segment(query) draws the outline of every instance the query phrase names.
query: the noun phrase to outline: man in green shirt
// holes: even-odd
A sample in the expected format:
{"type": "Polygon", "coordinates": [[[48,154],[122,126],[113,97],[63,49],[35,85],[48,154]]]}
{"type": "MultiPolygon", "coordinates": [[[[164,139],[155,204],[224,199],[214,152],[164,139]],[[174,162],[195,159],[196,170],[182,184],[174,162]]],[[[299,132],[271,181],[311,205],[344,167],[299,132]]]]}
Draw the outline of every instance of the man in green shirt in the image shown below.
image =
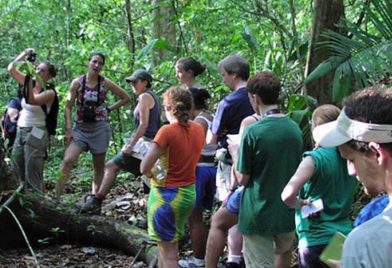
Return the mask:
{"type": "Polygon", "coordinates": [[[248,96],[260,115],[264,115],[263,119],[245,129],[238,154],[238,161],[236,175],[241,185],[245,186],[241,201],[239,216],[239,230],[244,234],[244,259],[247,267],[290,267],[291,248],[294,240],[294,211],[289,211],[280,198],[280,194],[300,163],[303,146],[301,131],[297,124],[278,110],[278,99],[281,88],[281,84],[271,72],[263,71],[251,78],[248,83],[248,96]]]}

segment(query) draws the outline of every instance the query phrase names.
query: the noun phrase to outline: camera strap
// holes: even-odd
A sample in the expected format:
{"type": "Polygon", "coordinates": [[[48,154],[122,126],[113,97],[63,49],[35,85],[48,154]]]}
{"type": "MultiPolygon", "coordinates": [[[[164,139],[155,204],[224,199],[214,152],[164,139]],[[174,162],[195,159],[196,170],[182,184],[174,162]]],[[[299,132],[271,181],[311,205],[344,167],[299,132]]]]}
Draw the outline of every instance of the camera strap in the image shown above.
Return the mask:
{"type": "MultiPolygon", "coordinates": [[[[28,104],[29,102],[29,97],[30,91],[29,89],[31,77],[30,75],[26,75],[25,78],[23,86],[23,96],[24,98],[26,103],[28,104]]],[[[33,86],[34,88],[34,83],[33,86]]]]}
{"type": "MultiPolygon", "coordinates": [[[[83,108],[85,101],[85,96],[84,98],[85,93],[86,83],[86,75],[84,75],[82,79],[82,86],[81,99],[80,103],[83,108]]],[[[98,86],[97,91],[97,101],[95,107],[98,107],[100,104],[99,100],[100,96],[101,84],[101,78],[102,78],[99,74],[98,77],[98,81],[96,86],[98,86]]]]}

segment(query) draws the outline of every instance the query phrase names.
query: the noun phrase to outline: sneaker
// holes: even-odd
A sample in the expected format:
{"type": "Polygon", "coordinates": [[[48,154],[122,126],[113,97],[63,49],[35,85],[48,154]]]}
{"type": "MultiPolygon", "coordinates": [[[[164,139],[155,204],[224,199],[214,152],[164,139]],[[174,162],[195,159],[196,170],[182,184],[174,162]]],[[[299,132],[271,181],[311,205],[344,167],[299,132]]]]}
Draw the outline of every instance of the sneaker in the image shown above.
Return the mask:
{"type": "Polygon", "coordinates": [[[80,209],[80,213],[85,214],[95,215],[99,215],[101,214],[101,210],[102,200],[98,199],[95,195],[89,195],[85,197],[85,201],[81,208],[80,209]]]}
{"type": "Polygon", "coordinates": [[[185,259],[180,259],[178,262],[179,267],[184,268],[189,268],[204,267],[205,265],[205,260],[203,259],[198,259],[194,257],[190,257],[185,259]]]}
{"type": "Polygon", "coordinates": [[[243,260],[241,260],[240,263],[232,262],[225,262],[223,267],[228,268],[245,268],[245,264],[243,260]]]}

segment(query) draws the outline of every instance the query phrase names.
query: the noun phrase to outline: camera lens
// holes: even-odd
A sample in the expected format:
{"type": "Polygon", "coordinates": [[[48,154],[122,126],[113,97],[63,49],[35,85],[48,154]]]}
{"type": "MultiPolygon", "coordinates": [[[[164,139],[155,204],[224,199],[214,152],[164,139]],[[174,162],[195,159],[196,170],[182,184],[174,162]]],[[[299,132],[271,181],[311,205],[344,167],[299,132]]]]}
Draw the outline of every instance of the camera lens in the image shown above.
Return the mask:
{"type": "Polygon", "coordinates": [[[30,54],[27,58],[27,60],[31,62],[35,62],[36,58],[36,53],[30,53],[30,54]]]}

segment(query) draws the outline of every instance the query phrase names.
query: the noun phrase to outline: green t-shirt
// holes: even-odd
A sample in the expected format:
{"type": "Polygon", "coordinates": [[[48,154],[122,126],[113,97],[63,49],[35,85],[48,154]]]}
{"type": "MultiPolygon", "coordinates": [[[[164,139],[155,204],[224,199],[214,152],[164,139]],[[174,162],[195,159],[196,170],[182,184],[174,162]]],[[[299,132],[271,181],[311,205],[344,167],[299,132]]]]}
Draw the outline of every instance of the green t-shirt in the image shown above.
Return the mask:
{"type": "Polygon", "coordinates": [[[299,247],[313,246],[327,244],[337,230],[344,234],[348,234],[352,228],[349,216],[352,206],[354,192],[358,183],[355,177],[348,175],[346,161],[341,158],[337,148],[318,148],[318,149],[304,153],[304,157],[308,156],[312,157],[314,164],[314,176],[304,185],[299,194],[299,198],[312,200],[322,199],[324,208],[319,217],[312,219],[302,219],[300,209],[296,210],[296,228],[299,239],[299,247]]]}
{"type": "Polygon", "coordinates": [[[303,150],[302,134],[297,124],[286,116],[284,117],[267,117],[251,125],[245,129],[242,139],[239,154],[237,169],[241,173],[250,175],[249,183],[245,187],[242,197],[239,214],[239,230],[245,234],[278,234],[293,231],[295,227],[294,222],[294,211],[288,209],[281,199],[281,193],[282,191],[300,163],[303,150]]]}

